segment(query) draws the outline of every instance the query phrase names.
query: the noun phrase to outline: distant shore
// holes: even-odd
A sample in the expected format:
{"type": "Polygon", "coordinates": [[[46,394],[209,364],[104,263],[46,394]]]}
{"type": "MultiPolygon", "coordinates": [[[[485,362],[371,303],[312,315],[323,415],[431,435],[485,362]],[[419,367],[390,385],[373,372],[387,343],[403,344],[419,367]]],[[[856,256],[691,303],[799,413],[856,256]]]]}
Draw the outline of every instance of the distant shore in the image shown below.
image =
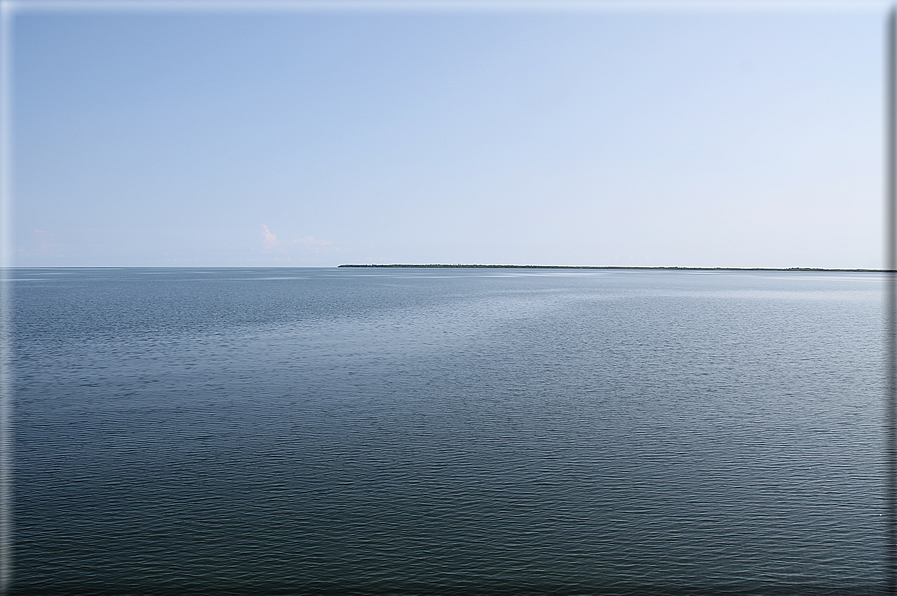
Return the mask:
{"type": "Polygon", "coordinates": [[[697,271],[780,271],[789,272],[798,271],[821,272],[864,272],[879,273],[892,271],[881,269],[837,269],[802,267],[780,268],[745,267],[712,267],[638,266],[575,266],[553,265],[513,265],[491,264],[343,264],[338,267],[373,268],[490,268],[513,269],[567,269],[590,270],[674,270],[697,271]]]}

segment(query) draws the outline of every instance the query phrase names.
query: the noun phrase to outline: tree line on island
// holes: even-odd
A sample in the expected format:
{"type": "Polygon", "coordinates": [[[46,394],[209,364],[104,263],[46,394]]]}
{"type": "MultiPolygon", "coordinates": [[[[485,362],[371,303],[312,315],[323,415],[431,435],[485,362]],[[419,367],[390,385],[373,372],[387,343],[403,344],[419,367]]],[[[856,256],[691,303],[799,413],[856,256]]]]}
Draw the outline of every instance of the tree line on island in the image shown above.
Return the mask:
{"type": "Polygon", "coordinates": [[[575,269],[598,270],[687,270],[710,271],[810,271],[823,272],[827,271],[840,272],[894,272],[894,270],[874,269],[864,269],[858,268],[854,269],[832,268],[799,267],[781,268],[755,267],[696,267],[674,266],[577,266],[555,265],[518,265],[496,264],[343,264],[338,267],[373,268],[506,268],[529,269],[575,269]]]}

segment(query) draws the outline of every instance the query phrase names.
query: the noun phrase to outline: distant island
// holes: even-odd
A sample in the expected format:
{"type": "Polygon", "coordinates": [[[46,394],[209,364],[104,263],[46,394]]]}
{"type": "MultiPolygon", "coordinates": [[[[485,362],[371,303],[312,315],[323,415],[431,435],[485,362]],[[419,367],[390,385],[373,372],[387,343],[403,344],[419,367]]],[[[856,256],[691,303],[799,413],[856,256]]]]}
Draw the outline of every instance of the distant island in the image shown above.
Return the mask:
{"type": "Polygon", "coordinates": [[[893,270],[873,269],[837,269],[802,267],[780,268],[745,267],[680,267],[670,266],[666,267],[660,266],[575,266],[553,265],[512,265],[490,264],[343,264],[338,267],[375,268],[497,268],[520,269],[571,269],[594,270],[676,270],[699,271],[799,271],[832,272],[893,272],[893,270]]]}

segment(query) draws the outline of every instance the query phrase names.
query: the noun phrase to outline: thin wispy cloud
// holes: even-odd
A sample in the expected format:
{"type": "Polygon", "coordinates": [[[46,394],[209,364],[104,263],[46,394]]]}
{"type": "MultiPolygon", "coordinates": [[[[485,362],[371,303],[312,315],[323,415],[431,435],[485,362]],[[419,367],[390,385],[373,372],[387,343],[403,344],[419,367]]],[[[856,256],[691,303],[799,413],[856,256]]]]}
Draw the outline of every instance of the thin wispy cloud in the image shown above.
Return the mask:
{"type": "Polygon", "coordinates": [[[271,251],[275,249],[277,245],[277,239],[275,234],[271,232],[265,224],[261,224],[262,232],[264,239],[263,243],[265,251],[271,251]]]}
{"type": "Polygon", "coordinates": [[[339,248],[333,245],[330,241],[323,239],[317,239],[311,236],[299,238],[279,240],[276,234],[271,231],[265,224],[261,224],[261,231],[263,238],[263,252],[286,252],[291,246],[299,246],[313,249],[315,253],[324,250],[339,252],[339,248]]]}
{"type": "Polygon", "coordinates": [[[33,238],[39,252],[45,252],[53,249],[58,246],[53,239],[55,235],[51,232],[33,228],[33,238]]]}
{"type": "Polygon", "coordinates": [[[62,250],[63,246],[56,240],[56,235],[52,232],[36,228],[32,228],[29,235],[29,239],[15,249],[15,255],[19,258],[39,257],[44,258],[64,257],[62,250]]]}

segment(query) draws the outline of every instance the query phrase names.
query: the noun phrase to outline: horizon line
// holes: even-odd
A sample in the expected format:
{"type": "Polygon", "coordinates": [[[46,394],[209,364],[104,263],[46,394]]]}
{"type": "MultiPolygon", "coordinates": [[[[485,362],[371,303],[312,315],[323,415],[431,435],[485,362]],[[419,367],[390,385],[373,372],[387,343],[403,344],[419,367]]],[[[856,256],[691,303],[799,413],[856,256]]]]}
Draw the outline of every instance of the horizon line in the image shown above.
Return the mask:
{"type": "Polygon", "coordinates": [[[337,267],[358,268],[528,268],[551,269],[582,269],[605,270],[685,270],[726,271],[810,271],[853,272],[875,272],[879,273],[890,272],[897,272],[897,269],[842,268],[802,267],[790,267],[786,268],[774,267],[707,267],[685,266],[587,266],[565,265],[544,265],[484,264],[342,264],[337,267]]]}
{"type": "Polygon", "coordinates": [[[333,268],[512,268],[535,269],[572,269],[595,270],[681,270],[712,271],[795,271],[897,273],[897,269],[802,267],[759,267],[703,266],[652,266],[592,265],[551,265],[529,264],[472,264],[428,263],[424,264],[404,263],[374,264],[349,264],[334,265],[30,265],[0,266],[0,270],[12,271],[19,270],[50,269],[269,269],[314,268],[318,269],[333,268]]]}

